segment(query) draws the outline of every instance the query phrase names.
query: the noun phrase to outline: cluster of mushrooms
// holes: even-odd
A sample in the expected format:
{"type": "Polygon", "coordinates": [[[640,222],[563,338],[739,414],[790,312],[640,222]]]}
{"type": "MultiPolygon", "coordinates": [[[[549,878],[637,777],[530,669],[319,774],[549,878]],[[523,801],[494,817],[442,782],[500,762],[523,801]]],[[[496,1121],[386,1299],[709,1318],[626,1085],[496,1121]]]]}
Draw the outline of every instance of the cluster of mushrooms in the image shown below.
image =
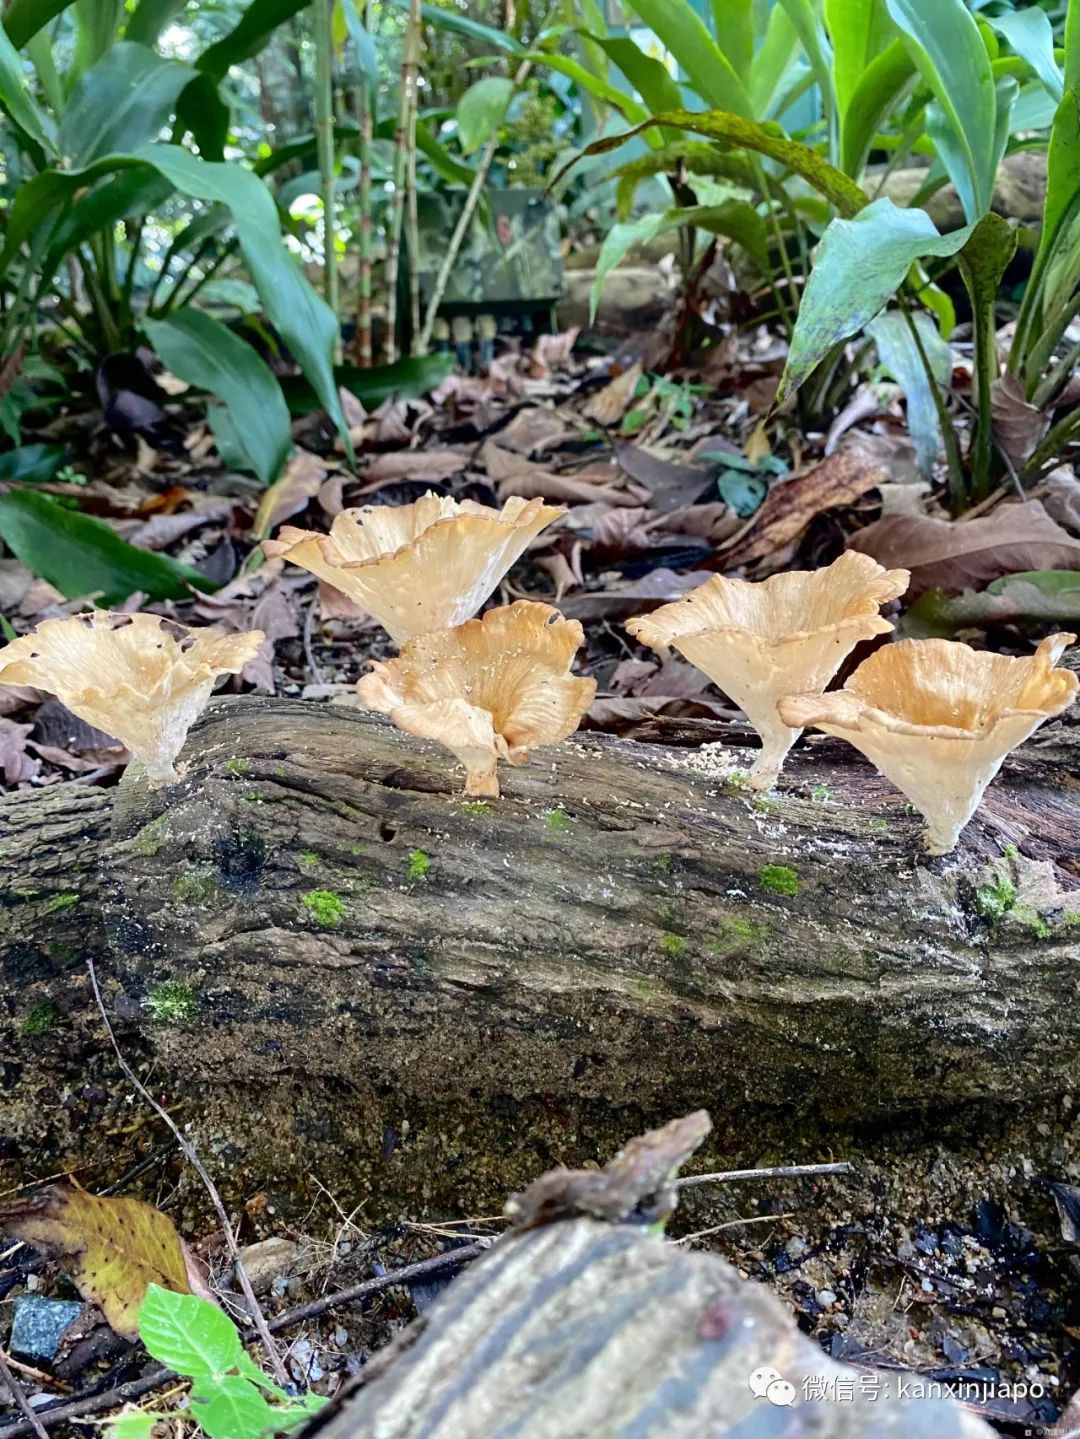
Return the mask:
{"type": "MultiPolygon", "coordinates": [[[[674,647],[740,705],[763,742],[748,783],[754,790],[771,788],[803,727],[811,725],[858,747],[928,820],[927,847],[932,855],[950,852],[1007,754],[1077,697],[1078,675],[1054,666],[1074,635],[1051,635],[1030,658],[1009,658],[945,640],[907,640],[883,646],[856,668],[842,690],[825,691],[856,644],[894,629],[879,611],[908,587],[908,571],[885,569],[870,557],[850,551],[823,570],[779,574],[757,583],[714,576],[683,598],[626,623],[630,634],[662,654],[674,647]]],[[[532,541],[565,510],[538,500],[509,499],[501,510],[429,494],[409,506],[352,508],[337,516],[328,535],[286,527],[264,547],[339,590],[383,625],[400,652],[358,681],[359,700],[413,736],[440,741],[464,766],[468,795],[499,796],[498,762],[523,763],[533,749],[563,740],[576,730],[595,693],[595,681],[571,673],[583,628],[548,605],[524,600],[473,617],[532,541]]],[[[124,742],[155,785],[174,782],[185,736],[222,674],[237,673],[260,651],[263,634],[187,630],[155,615],[96,613],[48,621],[0,651],[0,681],[51,690],[75,713],[124,742]]]]}

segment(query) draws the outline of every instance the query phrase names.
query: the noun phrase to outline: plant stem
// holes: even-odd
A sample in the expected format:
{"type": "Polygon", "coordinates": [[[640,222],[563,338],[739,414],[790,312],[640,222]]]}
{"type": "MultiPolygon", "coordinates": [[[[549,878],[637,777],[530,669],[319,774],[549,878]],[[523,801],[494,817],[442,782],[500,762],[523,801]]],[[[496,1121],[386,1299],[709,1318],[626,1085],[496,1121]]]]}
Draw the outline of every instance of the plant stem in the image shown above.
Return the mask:
{"type": "MultiPolygon", "coordinates": [[[[977,410],[977,425],[970,457],[971,497],[977,501],[986,498],[991,488],[991,463],[993,452],[993,385],[998,375],[995,318],[993,303],[980,308],[973,283],[967,283],[972,303],[975,398],[977,410]]],[[[964,278],[968,281],[967,267],[960,265],[964,278]]]]}
{"type": "Polygon", "coordinates": [[[336,317],[338,313],[339,289],[337,261],[335,124],[333,74],[334,64],[333,29],[333,0],[314,0],[314,25],[317,70],[315,96],[316,130],[323,210],[324,289],[326,301],[336,317]]]}
{"type": "Polygon", "coordinates": [[[413,354],[423,354],[427,348],[422,343],[420,304],[418,194],[417,185],[417,148],[416,143],[419,97],[420,25],[416,29],[417,45],[413,75],[413,91],[409,119],[407,169],[406,178],[406,238],[409,261],[408,273],[409,285],[411,350],[413,354]]]}
{"type": "MultiPolygon", "coordinates": [[[[357,351],[359,366],[366,368],[372,365],[372,265],[373,241],[372,188],[372,149],[374,116],[378,90],[365,74],[357,90],[357,115],[359,135],[359,225],[357,351]]],[[[370,0],[361,0],[360,19],[366,30],[370,27],[370,0]]]]}
{"type": "Polygon", "coordinates": [[[1045,466],[1059,462],[1061,455],[1069,443],[1080,435],[1080,406],[1067,414],[1064,418],[1051,428],[1039,446],[1029,458],[1019,475],[1020,483],[1026,487],[1037,479],[1045,466]]]}
{"type": "MultiPolygon", "coordinates": [[[[421,18],[420,0],[410,0],[401,71],[401,92],[395,142],[392,205],[388,230],[386,330],[385,356],[391,364],[398,356],[397,339],[398,306],[397,300],[405,210],[405,191],[409,166],[409,148],[410,134],[414,135],[412,120],[419,50],[421,18]]],[[[414,255],[411,263],[417,264],[414,255]]]]}
{"type": "MultiPolygon", "coordinates": [[[[499,143],[497,128],[489,140],[483,152],[456,226],[451,237],[430,298],[424,320],[420,343],[421,353],[426,352],[429,346],[438,312],[455,264],[477,208],[499,143]]],[[[523,60],[513,77],[514,93],[523,85],[531,70],[531,61],[523,60]]]]}
{"type": "Polygon", "coordinates": [[[897,298],[924,370],[939,419],[948,468],[948,482],[953,511],[957,514],[964,509],[968,501],[966,479],[957,436],[920,335],[906,298],[901,291],[897,298]]]}

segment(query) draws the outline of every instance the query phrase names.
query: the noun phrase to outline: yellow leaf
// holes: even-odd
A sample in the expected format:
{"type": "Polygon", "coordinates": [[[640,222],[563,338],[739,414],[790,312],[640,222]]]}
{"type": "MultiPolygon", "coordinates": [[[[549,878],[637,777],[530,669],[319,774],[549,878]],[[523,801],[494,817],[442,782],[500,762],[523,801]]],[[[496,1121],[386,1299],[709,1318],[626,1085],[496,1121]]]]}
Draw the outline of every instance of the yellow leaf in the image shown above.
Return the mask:
{"type": "Polygon", "coordinates": [[[772,453],[770,444],[767,434],[764,419],[758,423],[745,444],[744,451],[746,457],[752,464],[757,464],[772,453]]]}
{"type": "Polygon", "coordinates": [[[178,1293],[190,1292],[180,1241],[171,1219],[148,1204],[130,1198],[100,1198],[71,1185],[53,1185],[28,1198],[0,1208],[0,1228],[66,1268],[84,1299],[98,1304],[112,1328],[123,1337],[137,1337],[137,1314],[150,1282],[178,1293]]]}

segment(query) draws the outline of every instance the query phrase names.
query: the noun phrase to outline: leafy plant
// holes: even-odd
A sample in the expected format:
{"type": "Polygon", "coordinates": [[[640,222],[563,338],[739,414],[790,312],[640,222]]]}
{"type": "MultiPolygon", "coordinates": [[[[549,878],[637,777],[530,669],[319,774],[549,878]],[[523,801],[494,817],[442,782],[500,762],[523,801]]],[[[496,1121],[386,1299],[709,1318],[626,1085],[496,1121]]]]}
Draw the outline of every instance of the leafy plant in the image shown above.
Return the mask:
{"type": "MultiPolygon", "coordinates": [[[[269,1435],[287,1433],[309,1419],[326,1401],[312,1394],[298,1399],[274,1384],[247,1354],[235,1325],[221,1310],[209,1301],[151,1285],[138,1313],[139,1336],[149,1353],[163,1365],[192,1381],[188,1415],[210,1439],[265,1439],[269,1435]]],[[[112,1439],[149,1439],[159,1415],[130,1410],[119,1418],[110,1430],[112,1439]]]]}

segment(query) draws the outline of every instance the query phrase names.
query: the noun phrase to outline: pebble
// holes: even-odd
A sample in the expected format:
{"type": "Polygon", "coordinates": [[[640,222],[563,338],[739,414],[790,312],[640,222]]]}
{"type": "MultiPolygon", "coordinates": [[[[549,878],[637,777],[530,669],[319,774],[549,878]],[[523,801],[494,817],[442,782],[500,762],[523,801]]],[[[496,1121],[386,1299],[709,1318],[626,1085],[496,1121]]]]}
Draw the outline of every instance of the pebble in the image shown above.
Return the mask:
{"type": "Polygon", "coordinates": [[[76,1301],[65,1301],[30,1295],[22,1295],[14,1301],[13,1317],[9,1346],[12,1353],[27,1361],[50,1362],[55,1359],[62,1335],[83,1310],[83,1305],[76,1301]]]}
{"type": "Polygon", "coordinates": [[[815,1294],[815,1299],[818,1305],[823,1308],[827,1308],[837,1302],[837,1296],[835,1292],[827,1288],[819,1289],[815,1294]]]}

